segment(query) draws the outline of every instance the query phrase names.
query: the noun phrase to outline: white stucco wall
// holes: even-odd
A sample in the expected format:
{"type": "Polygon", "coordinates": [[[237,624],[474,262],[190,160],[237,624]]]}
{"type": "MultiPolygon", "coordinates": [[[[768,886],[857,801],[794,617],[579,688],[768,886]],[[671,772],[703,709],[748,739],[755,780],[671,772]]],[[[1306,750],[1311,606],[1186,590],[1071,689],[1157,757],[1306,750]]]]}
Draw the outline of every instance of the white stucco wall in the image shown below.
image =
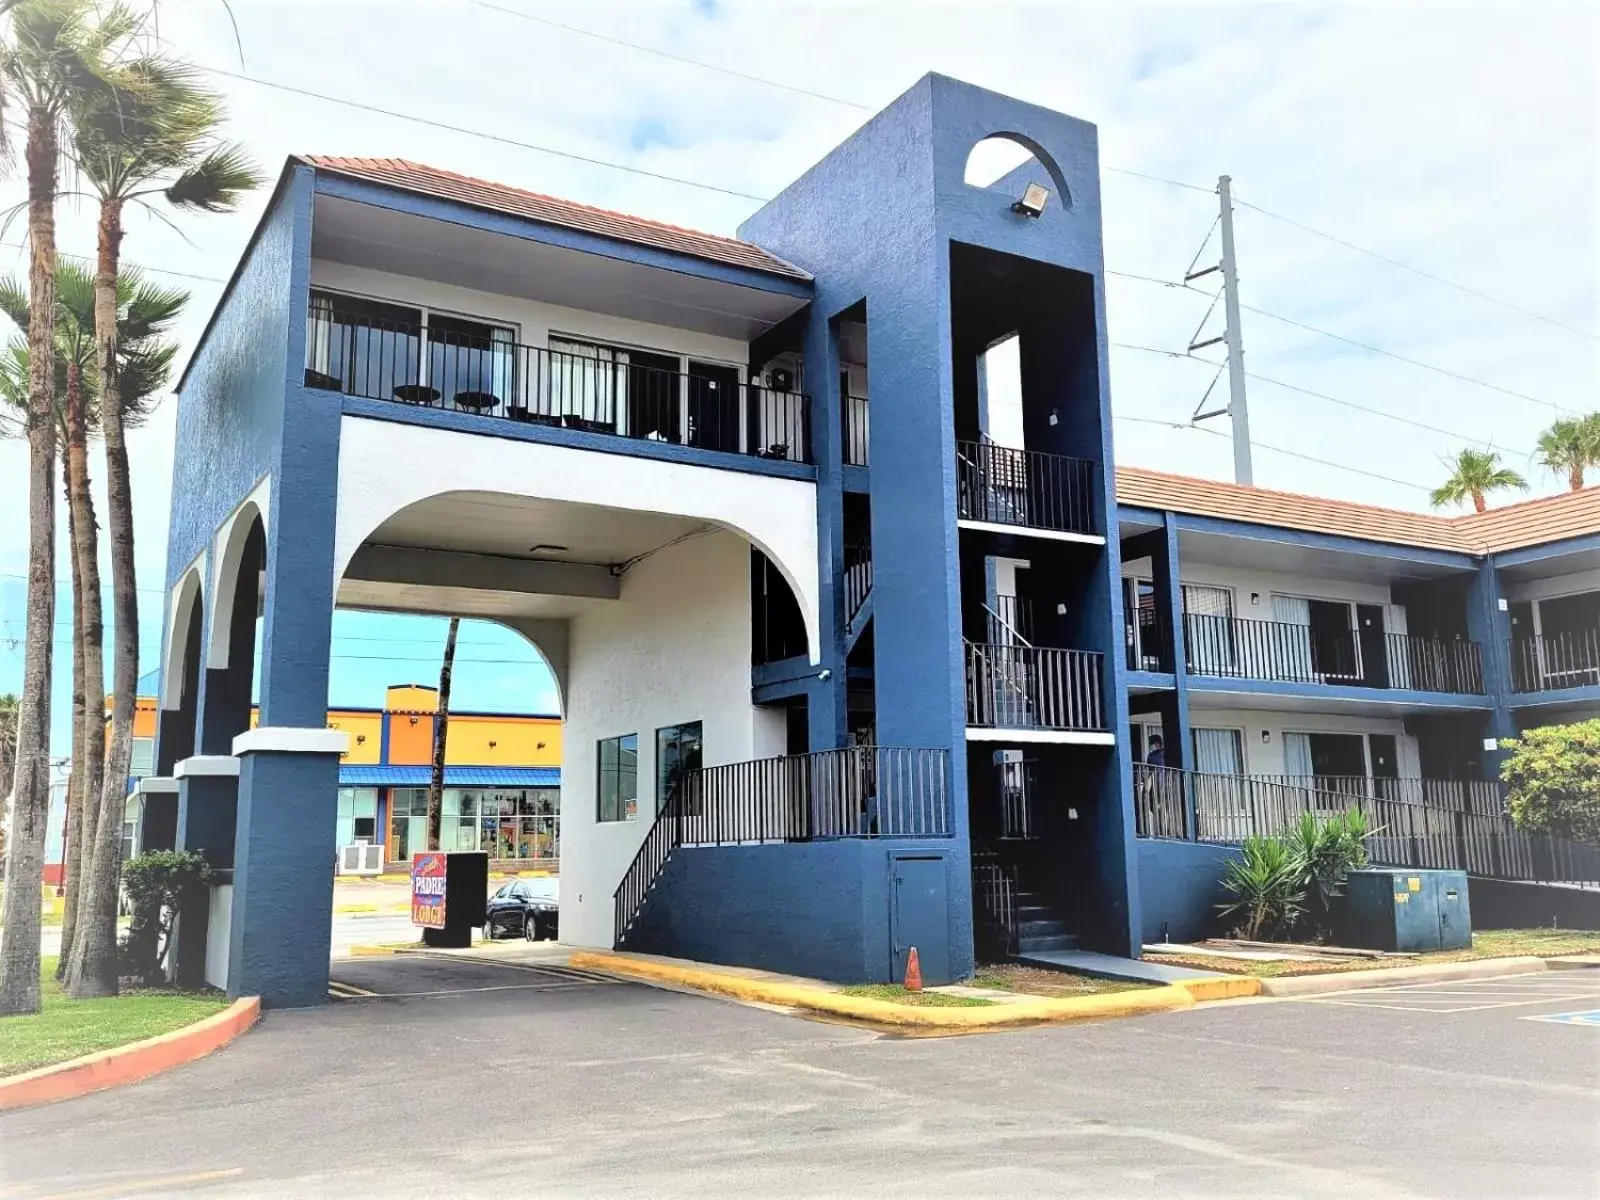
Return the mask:
{"type": "MultiPolygon", "coordinates": [[[[1312,599],[1385,606],[1387,632],[1406,633],[1404,609],[1392,604],[1391,590],[1388,584],[1342,580],[1334,577],[1278,573],[1186,560],[1182,563],[1181,583],[1230,588],[1234,594],[1234,617],[1252,620],[1274,620],[1271,597],[1274,593],[1312,599]],[[1251,604],[1252,593],[1259,598],[1259,603],[1251,604]]],[[[1150,578],[1150,568],[1147,560],[1124,561],[1123,577],[1150,578]]]]}
{"type": "MultiPolygon", "coordinates": [[[[334,572],[335,589],[358,546],[387,518],[418,501],[453,492],[486,492],[608,507],[616,510],[670,514],[696,519],[737,532],[762,549],[789,581],[807,626],[813,662],[819,660],[820,636],[816,488],[813,482],[513,439],[402,423],[346,416],[341,427],[334,572]]],[[[748,605],[748,560],[741,575],[748,605]]],[[[744,648],[748,690],[749,641],[744,648]]]]}
{"type": "Polygon", "coordinates": [[[312,286],[405,305],[418,306],[516,329],[518,343],[545,348],[551,333],[687,357],[743,368],[748,365],[748,346],[740,341],[672,327],[646,323],[587,311],[453,286],[405,276],[318,259],[311,264],[312,286]]]}
{"type": "Polygon", "coordinates": [[[210,903],[205,955],[204,976],[206,983],[220,990],[226,990],[227,984],[232,908],[233,884],[214,886],[210,891],[210,903]]]}
{"type": "MultiPolygon", "coordinates": [[[[1208,707],[1195,705],[1191,694],[1190,723],[1192,728],[1241,730],[1245,774],[1276,775],[1285,773],[1283,739],[1284,732],[1343,734],[1388,734],[1396,736],[1399,774],[1403,777],[1419,777],[1420,769],[1416,738],[1404,733],[1404,721],[1399,718],[1208,707]],[[1263,730],[1270,735],[1270,741],[1262,742],[1263,730]]],[[[1159,718],[1147,715],[1132,717],[1134,724],[1143,723],[1160,733],[1159,718]]]]}
{"type": "Polygon", "coordinates": [[[571,944],[610,948],[614,932],[613,894],[653,821],[656,809],[656,730],[697,720],[703,722],[703,763],[709,766],[785,753],[783,712],[759,709],[751,704],[751,631],[748,545],[736,535],[718,532],[695,538],[638,563],[623,578],[620,598],[571,621],[568,705],[562,771],[562,940],[571,944]],[[638,815],[634,821],[597,823],[597,742],[630,733],[638,735],[638,815]]]}
{"type": "Polygon", "coordinates": [[[1509,601],[1540,600],[1589,592],[1600,591],[1600,570],[1592,570],[1533,580],[1507,581],[1503,586],[1504,594],[1509,601]]]}

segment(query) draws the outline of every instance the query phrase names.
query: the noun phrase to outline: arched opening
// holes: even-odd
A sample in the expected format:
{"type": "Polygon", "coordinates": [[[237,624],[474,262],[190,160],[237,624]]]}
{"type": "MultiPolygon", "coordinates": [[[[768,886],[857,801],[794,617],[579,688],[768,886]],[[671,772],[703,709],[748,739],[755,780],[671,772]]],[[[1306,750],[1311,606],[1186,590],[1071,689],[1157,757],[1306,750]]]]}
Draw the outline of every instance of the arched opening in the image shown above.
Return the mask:
{"type": "Polygon", "coordinates": [[[204,592],[200,570],[197,566],[189,569],[182,577],[175,591],[171,612],[166,656],[162,672],[157,754],[154,774],[170,778],[175,763],[194,754],[204,615],[204,592]]]}
{"type": "Polygon", "coordinates": [[[206,681],[204,705],[200,718],[199,753],[207,755],[231,755],[233,739],[250,728],[252,697],[256,678],[259,640],[257,629],[262,603],[262,582],[266,564],[266,537],[264,519],[253,503],[248,504],[236,514],[223,541],[213,592],[213,607],[206,656],[206,681]]]}
{"type": "Polygon", "coordinates": [[[997,132],[978,141],[969,152],[964,168],[963,181],[969,186],[1006,193],[1013,201],[1021,199],[1028,184],[1039,184],[1053,192],[1052,202],[1064,209],[1072,208],[1072,197],[1066,178],[1052,157],[1033,139],[1013,132],[997,132]]]}

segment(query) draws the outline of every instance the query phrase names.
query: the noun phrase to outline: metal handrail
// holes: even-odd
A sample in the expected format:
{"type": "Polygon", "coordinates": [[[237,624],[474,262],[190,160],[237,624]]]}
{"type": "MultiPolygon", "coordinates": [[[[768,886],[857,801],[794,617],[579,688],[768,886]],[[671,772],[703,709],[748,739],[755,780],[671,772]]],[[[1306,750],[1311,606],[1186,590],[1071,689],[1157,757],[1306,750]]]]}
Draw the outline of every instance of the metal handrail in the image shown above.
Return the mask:
{"type": "Polygon", "coordinates": [[[1197,675],[1470,694],[1484,694],[1481,646],[1470,640],[1446,640],[1386,632],[1365,638],[1354,628],[1335,635],[1315,636],[1310,625],[1188,612],[1183,614],[1187,671],[1197,675]],[[1373,636],[1379,637],[1380,653],[1370,653],[1373,636]]]}
{"type": "Polygon", "coordinates": [[[308,317],[305,383],[309,387],[413,406],[470,413],[479,416],[680,445],[770,459],[810,462],[809,397],[802,393],[631,363],[622,357],[561,351],[446,331],[435,334],[424,327],[314,305],[308,317]]]}
{"type": "Polygon", "coordinates": [[[1065,532],[1095,533],[1094,462],[1069,456],[1002,446],[987,440],[982,442],[957,442],[957,512],[960,519],[1065,532]]]}
{"type": "Polygon", "coordinates": [[[1105,731],[1101,686],[1103,654],[1089,651],[969,642],[965,646],[967,724],[972,727],[1045,729],[1068,731],[1105,731]]]}
{"type": "Polygon", "coordinates": [[[1486,811],[1485,791],[1464,780],[1458,790],[1447,785],[1458,781],[1411,780],[1428,786],[1400,790],[1410,794],[1400,798],[1383,794],[1385,779],[1367,780],[1375,786],[1365,789],[1340,785],[1339,780],[1357,777],[1265,777],[1199,772],[1141,763],[1134,770],[1136,829],[1139,836],[1173,838],[1218,844],[1239,844],[1249,836],[1284,835],[1308,813],[1326,817],[1355,808],[1365,815],[1372,830],[1366,842],[1373,863],[1422,869],[1452,869],[1493,878],[1600,886],[1600,849],[1553,836],[1519,831],[1502,812],[1486,811]]]}
{"type": "Polygon", "coordinates": [[[1600,684],[1600,628],[1516,638],[1509,642],[1513,691],[1521,693],[1549,691],[1600,684]]]}

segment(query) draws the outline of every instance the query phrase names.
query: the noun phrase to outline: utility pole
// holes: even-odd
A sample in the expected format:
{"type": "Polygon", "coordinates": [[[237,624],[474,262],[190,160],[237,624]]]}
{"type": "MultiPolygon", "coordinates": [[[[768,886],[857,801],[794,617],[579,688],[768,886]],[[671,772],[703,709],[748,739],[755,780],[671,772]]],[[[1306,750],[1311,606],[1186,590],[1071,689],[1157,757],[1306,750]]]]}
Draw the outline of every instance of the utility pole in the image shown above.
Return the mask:
{"type": "Polygon", "coordinates": [[[1254,484],[1244,370],[1240,308],[1234,234],[1230,176],[1222,175],[1217,183],[1220,200],[1221,259],[1226,323],[1225,335],[1230,391],[1230,412],[1236,483],[1248,486],[1254,484]]]}

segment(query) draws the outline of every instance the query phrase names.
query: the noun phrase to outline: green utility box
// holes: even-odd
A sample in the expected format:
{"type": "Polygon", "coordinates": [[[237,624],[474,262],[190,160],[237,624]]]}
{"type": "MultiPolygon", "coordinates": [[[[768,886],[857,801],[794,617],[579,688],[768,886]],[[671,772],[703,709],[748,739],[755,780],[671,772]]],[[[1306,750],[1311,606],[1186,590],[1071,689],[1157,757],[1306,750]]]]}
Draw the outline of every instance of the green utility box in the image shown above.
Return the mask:
{"type": "Polygon", "coordinates": [[[1339,940],[1350,947],[1402,952],[1415,952],[1469,948],[1471,944],[1471,922],[1466,873],[1457,871],[1369,869],[1350,872],[1347,878],[1339,940]]]}

